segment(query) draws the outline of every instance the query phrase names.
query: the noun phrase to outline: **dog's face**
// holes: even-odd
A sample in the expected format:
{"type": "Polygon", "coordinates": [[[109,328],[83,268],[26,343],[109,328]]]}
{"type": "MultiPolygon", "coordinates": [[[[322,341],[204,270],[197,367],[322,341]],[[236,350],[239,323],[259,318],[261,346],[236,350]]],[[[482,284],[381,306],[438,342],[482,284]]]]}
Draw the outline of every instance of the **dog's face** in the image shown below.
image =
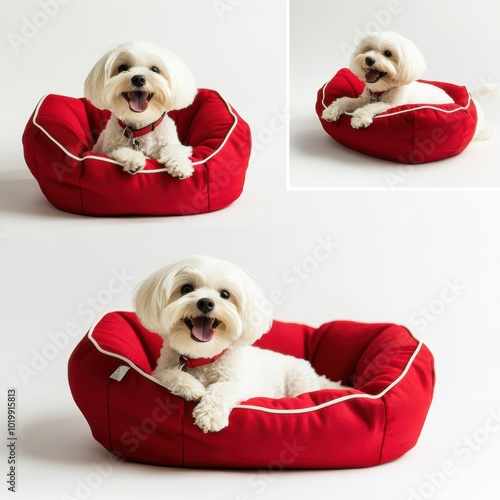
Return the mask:
{"type": "Polygon", "coordinates": [[[173,54],[152,44],[144,42],[130,42],[116,47],[107,52],[96,64],[87,77],[84,87],[84,94],[97,108],[109,110],[124,122],[131,125],[138,124],[147,124],[156,120],[166,111],[183,108],[192,103],[197,91],[193,77],[179,58],[173,54]]]}
{"type": "Polygon", "coordinates": [[[165,342],[175,351],[190,358],[213,357],[232,345],[249,345],[269,330],[272,320],[271,306],[253,280],[238,267],[228,262],[208,257],[196,256],[181,260],[169,265],[155,273],[143,282],[138,289],[134,301],[135,309],[139,319],[145,328],[162,336],[165,342]]]}
{"type": "Polygon", "coordinates": [[[350,68],[373,92],[382,92],[398,86],[406,85],[421,77],[425,70],[425,61],[422,54],[413,42],[393,32],[383,32],[369,35],[362,39],[357,46],[351,58],[350,68]]]}

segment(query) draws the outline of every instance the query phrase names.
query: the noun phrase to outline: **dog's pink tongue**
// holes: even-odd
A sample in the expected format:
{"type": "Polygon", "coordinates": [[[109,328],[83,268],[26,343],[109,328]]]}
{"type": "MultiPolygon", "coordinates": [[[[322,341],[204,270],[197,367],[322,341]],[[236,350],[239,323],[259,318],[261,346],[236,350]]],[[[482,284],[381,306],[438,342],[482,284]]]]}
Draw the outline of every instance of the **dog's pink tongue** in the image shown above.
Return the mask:
{"type": "Polygon", "coordinates": [[[148,107],[149,103],[147,98],[148,94],[146,92],[138,91],[132,91],[128,93],[129,97],[129,106],[132,111],[137,112],[141,112],[145,111],[148,107]]]}
{"type": "Polygon", "coordinates": [[[215,334],[215,330],[212,326],[214,321],[212,318],[200,317],[196,318],[192,318],[191,321],[193,325],[191,332],[199,341],[203,342],[207,342],[211,340],[215,334]]]}
{"type": "Polygon", "coordinates": [[[370,70],[365,74],[365,78],[366,82],[371,83],[372,83],[376,82],[380,75],[380,72],[376,70],[370,70]]]}

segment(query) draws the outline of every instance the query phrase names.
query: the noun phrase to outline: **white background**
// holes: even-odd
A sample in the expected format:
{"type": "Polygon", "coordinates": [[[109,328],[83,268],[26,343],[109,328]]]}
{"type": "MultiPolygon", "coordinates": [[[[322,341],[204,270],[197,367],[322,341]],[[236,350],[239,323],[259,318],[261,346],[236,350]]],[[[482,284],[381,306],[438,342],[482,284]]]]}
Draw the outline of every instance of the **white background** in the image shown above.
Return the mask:
{"type": "MultiPolygon", "coordinates": [[[[3,159],[0,172],[0,247],[2,391],[0,409],[2,428],[6,429],[6,388],[18,389],[18,499],[90,498],[95,499],[289,499],[317,498],[407,500],[415,490],[422,498],[465,499],[498,499],[500,492],[498,481],[500,425],[486,429],[491,413],[500,413],[498,342],[500,283],[498,226],[500,203],[499,192],[440,192],[330,193],[285,192],[286,135],[283,129],[268,133],[285,106],[285,2],[277,1],[226,2],[233,9],[218,17],[214,1],[70,1],[16,53],[6,35],[20,32],[24,17],[31,19],[42,8],[35,0],[11,5],[1,21],[1,46],[9,70],[2,80],[3,107],[1,136],[3,159]],[[128,463],[110,466],[109,455],[93,438],[68,389],[66,363],[75,345],[105,309],[130,309],[133,289],[148,274],[175,257],[201,252],[228,259],[251,271],[269,297],[276,288],[284,294],[284,302],[275,306],[275,318],[314,325],[337,319],[404,323],[429,346],[436,358],[437,383],[434,401],[418,445],[402,458],[385,466],[358,470],[318,471],[238,471],[177,469],[128,463]],[[92,64],[111,44],[132,38],[153,40],[178,52],[198,78],[199,85],[218,89],[251,125],[256,146],[243,195],[231,206],[217,213],[181,218],[88,218],[60,212],[47,203],[24,163],[20,141],[22,130],[40,96],[49,91],[81,97],[83,81],[92,64]],[[125,285],[100,312],[91,308],[88,301],[105,296],[114,272],[124,275],[125,285]],[[322,240],[337,243],[329,259],[314,262],[314,250],[322,240]],[[304,277],[296,287],[289,280],[298,268],[304,277]],[[22,368],[35,368],[37,375],[21,378],[22,368]],[[63,333],[74,323],[78,332],[71,337],[63,333]],[[54,336],[68,342],[54,349],[54,336]],[[52,360],[40,361],[43,352],[51,354],[52,360]]],[[[6,451],[0,455],[0,476],[7,477],[6,451]]],[[[326,67],[313,76],[320,86],[330,73],[326,67]]],[[[8,487],[2,479],[0,488],[2,499],[8,487]]],[[[363,27],[367,14],[357,22],[363,27]]],[[[303,166],[315,165],[304,158],[303,166]]]]}
{"type": "Polygon", "coordinates": [[[434,188],[483,188],[500,187],[500,175],[498,153],[500,146],[500,98],[489,98],[479,101],[488,122],[497,128],[496,134],[489,141],[471,144],[458,156],[437,162],[413,166],[408,166],[369,157],[338,144],[324,131],[315,111],[317,91],[334,76],[339,69],[348,66],[350,54],[364,33],[388,30],[397,32],[414,41],[422,52],[428,67],[423,79],[454,83],[465,86],[471,91],[482,83],[497,83],[500,89],[500,72],[496,63],[500,57],[498,22],[500,15],[500,4],[492,0],[477,0],[467,9],[450,0],[436,2],[432,0],[372,0],[368,2],[334,2],[327,0],[290,0],[290,157],[289,186],[294,189],[335,188],[391,189],[434,188]]]}

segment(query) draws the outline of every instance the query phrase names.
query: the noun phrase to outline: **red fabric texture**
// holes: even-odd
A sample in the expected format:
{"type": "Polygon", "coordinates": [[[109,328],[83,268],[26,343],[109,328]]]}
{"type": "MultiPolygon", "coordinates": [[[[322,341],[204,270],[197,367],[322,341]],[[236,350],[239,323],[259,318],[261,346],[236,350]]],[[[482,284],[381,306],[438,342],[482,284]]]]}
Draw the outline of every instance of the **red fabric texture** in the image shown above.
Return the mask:
{"type": "MultiPolygon", "coordinates": [[[[93,146],[110,117],[109,113],[95,108],[87,100],[48,94],[41,102],[28,122],[23,135],[23,141],[25,160],[46,198],[58,209],[79,214],[97,216],[134,215],[186,215],[216,211],[234,202],[242,192],[251,149],[251,137],[248,125],[214,90],[200,89],[192,105],[184,109],[168,113],[176,124],[179,137],[182,143],[193,147],[192,162],[201,161],[191,178],[181,180],[171,177],[167,172],[128,174],[119,165],[105,161],[106,156],[92,153],[93,146]],[[64,149],[76,157],[69,156],[64,149]],[[208,159],[217,150],[217,154],[208,159]]],[[[164,167],[155,160],[148,159],[145,171],[164,167]]]]}
{"type": "Polygon", "coordinates": [[[194,424],[192,412],[196,404],[175,396],[148,376],[155,367],[161,345],[161,337],[145,330],[132,312],[111,312],[104,316],[82,340],[69,359],[69,382],[74,399],[87,420],[96,440],[112,453],[131,461],[170,466],[283,469],[288,468],[344,468],[373,466],[396,459],[412,448],[417,442],[432,399],[435,378],[432,354],[403,327],[391,324],[367,324],[345,321],[328,323],[318,328],[275,321],[271,330],[255,345],[309,359],[318,372],[352,385],[353,389],[316,391],[293,398],[254,398],[233,409],[228,427],[219,432],[205,434],[194,424]],[[109,378],[121,364],[131,367],[120,381],[109,378]],[[283,413],[270,413],[273,408],[283,413]]]}
{"type": "Polygon", "coordinates": [[[321,118],[323,110],[335,100],[344,96],[356,98],[364,91],[364,84],[350,70],[343,68],[324,86],[317,92],[316,112],[324,129],[333,139],[347,147],[368,155],[405,164],[417,164],[430,162],[454,156],[463,151],[473,138],[477,122],[476,108],[466,88],[448,83],[420,80],[441,88],[454,100],[455,104],[431,105],[407,105],[395,107],[374,119],[371,125],[363,129],[353,129],[350,123],[351,116],[343,114],[337,122],[327,122],[321,118]]]}

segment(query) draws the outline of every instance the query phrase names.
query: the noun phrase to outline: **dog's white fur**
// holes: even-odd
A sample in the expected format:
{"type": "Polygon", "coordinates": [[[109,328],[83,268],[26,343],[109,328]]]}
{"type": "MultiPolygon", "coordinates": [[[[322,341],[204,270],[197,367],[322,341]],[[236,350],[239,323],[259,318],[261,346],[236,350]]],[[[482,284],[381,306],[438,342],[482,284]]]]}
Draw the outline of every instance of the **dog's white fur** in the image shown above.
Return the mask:
{"type": "Polygon", "coordinates": [[[160,335],[164,341],[158,363],[153,375],[173,393],[190,401],[199,401],[193,412],[195,423],[205,432],[219,431],[227,426],[231,410],[242,401],[258,396],[277,398],[286,397],[324,388],[338,388],[343,386],[318,375],[306,360],[250,346],[269,330],[272,323],[272,309],[262,292],[248,275],[238,267],[226,261],[204,256],[194,256],[177,261],[159,270],[144,281],[137,290],[134,303],[138,318],[145,328],[160,335]],[[181,355],[193,359],[214,357],[224,351],[222,356],[211,363],[184,371],[180,369],[179,359],[181,355]],[[212,327],[211,338],[204,341],[197,340],[193,332],[193,323],[207,320],[212,327]],[[199,300],[212,302],[213,308],[209,311],[199,309],[199,300]],[[220,324],[211,324],[216,319],[220,324]]]}
{"type": "Polygon", "coordinates": [[[446,92],[436,86],[414,81],[422,77],[426,67],[424,57],[412,41],[394,32],[381,32],[368,35],[361,40],[355,49],[350,62],[350,69],[361,80],[365,82],[365,88],[360,98],[351,98],[347,97],[339,98],[324,110],[322,116],[326,121],[337,121],[341,115],[352,111],[351,124],[353,128],[362,128],[367,127],[373,122],[373,117],[397,106],[408,104],[445,104],[454,102],[446,92]],[[377,71],[385,75],[375,81],[370,81],[371,71],[377,71]],[[373,93],[381,93],[375,102],[371,102],[373,93]]]}
{"type": "Polygon", "coordinates": [[[135,148],[118,123],[118,119],[133,129],[139,129],[157,121],[164,112],[181,109],[191,104],[197,92],[194,78],[181,60],[173,53],[147,42],[129,42],[113,48],[103,55],[90,72],[85,82],[84,89],[85,96],[95,107],[111,111],[112,115],[92,151],[104,154],[119,162],[127,172],[134,173],[144,168],[147,157],[156,159],[165,166],[168,173],[174,177],[185,178],[193,174],[193,167],[189,158],[193,149],[180,143],[174,122],[166,115],[160,125],[153,131],[138,138],[138,144],[135,148]],[[142,97],[140,106],[128,103],[131,92],[142,92],[149,96],[148,102],[142,97]],[[144,84],[137,86],[138,78],[133,84],[132,79],[139,76],[144,77],[144,84]]]}

